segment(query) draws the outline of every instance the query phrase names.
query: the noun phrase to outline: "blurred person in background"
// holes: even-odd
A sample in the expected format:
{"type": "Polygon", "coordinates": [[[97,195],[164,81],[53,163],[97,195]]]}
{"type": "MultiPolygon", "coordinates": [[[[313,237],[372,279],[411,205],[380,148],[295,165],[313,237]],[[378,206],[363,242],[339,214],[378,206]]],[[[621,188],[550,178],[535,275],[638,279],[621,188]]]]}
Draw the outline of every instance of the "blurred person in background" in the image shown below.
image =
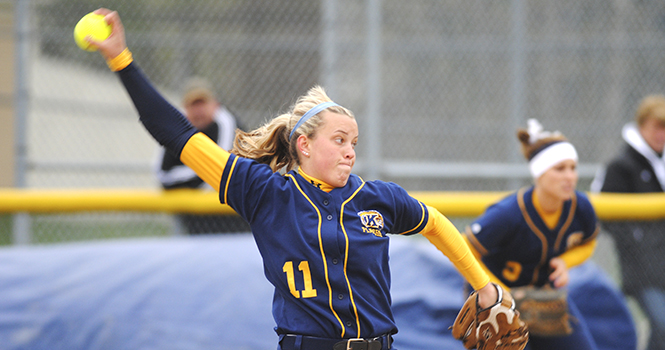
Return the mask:
{"type": "MultiPolygon", "coordinates": [[[[182,100],[185,116],[194,127],[209,137],[225,150],[230,150],[233,146],[236,129],[242,129],[236,116],[220,103],[211,84],[205,79],[198,77],[193,77],[186,83],[182,100]]],[[[182,163],[179,158],[161,146],[158,151],[157,162],[154,170],[161,185],[165,190],[188,188],[192,189],[213,190],[194,171],[182,163]]],[[[217,215],[179,214],[178,218],[179,222],[189,234],[240,232],[250,232],[249,226],[243,219],[236,215],[217,215]]]]}
{"type": "MultiPolygon", "coordinates": [[[[516,293],[512,288],[530,286],[537,288],[565,289],[569,284],[569,270],[587,261],[596,249],[599,225],[594,208],[585,194],[576,190],[578,179],[578,157],[575,147],[558,131],[553,132],[545,131],[537,120],[529,119],[527,129],[519,128],[517,135],[524,156],[527,160],[534,184],[520,189],[488,207],[486,211],[465,228],[465,238],[472,251],[493,281],[516,293]]],[[[527,348],[533,350],[550,350],[599,349],[585,317],[567,292],[568,312],[570,316],[570,334],[559,336],[545,336],[532,333],[527,348]]],[[[616,300],[599,300],[599,303],[618,304],[618,313],[625,321],[609,326],[622,336],[615,348],[624,350],[635,349],[636,338],[632,321],[625,300],[617,288],[600,286],[610,292],[601,294],[613,296],[616,300]]],[[[611,316],[618,315],[609,307],[604,316],[611,322],[611,316]]],[[[607,337],[616,336],[607,333],[607,337]]]]}
{"type": "MultiPolygon", "coordinates": [[[[624,292],[637,300],[650,322],[651,329],[648,350],[665,349],[665,220],[643,221],[603,222],[603,226],[613,237],[620,259],[622,274],[622,284],[624,292]]],[[[622,131],[624,143],[622,149],[605,167],[598,172],[591,186],[591,192],[632,193],[662,193],[665,188],[665,161],[663,154],[665,143],[665,95],[649,95],[642,99],[637,108],[634,121],[625,125],[622,131]]]]}

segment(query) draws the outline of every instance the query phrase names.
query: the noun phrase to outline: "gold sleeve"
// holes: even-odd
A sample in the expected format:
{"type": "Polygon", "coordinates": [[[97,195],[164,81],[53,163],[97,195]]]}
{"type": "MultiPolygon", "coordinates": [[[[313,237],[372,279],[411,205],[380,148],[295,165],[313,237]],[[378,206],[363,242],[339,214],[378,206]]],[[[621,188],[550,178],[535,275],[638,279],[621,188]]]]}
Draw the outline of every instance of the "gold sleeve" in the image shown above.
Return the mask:
{"type": "Polygon", "coordinates": [[[229,153],[220,147],[205,134],[199,132],[194,135],[188,140],[183,149],[180,158],[183,163],[189,167],[202,179],[211,186],[218,192],[219,192],[222,175],[230,155],[229,153]]]}
{"type": "Polygon", "coordinates": [[[565,261],[567,267],[570,268],[581,264],[585,261],[589,259],[593,254],[597,245],[597,239],[592,239],[592,240],[571,249],[558,256],[565,261]]]}
{"type": "Polygon", "coordinates": [[[457,229],[446,217],[433,207],[427,206],[429,217],[427,224],[421,233],[445,255],[446,255],[461,274],[471,285],[475,290],[479,290],[485,286],[490,282],[490,278],[480,265],[457,229]]]}
{"type": "Polygon", "coordinates": [[[472,245],[466,233],[463,237],[465,242],[476,259],[481,267],[490,278],[491,282],[499,285],[505,290],[510,291],[510,288],[505,285],[501,280],[492,273],[482,261],[480,252],[472,245]]]}

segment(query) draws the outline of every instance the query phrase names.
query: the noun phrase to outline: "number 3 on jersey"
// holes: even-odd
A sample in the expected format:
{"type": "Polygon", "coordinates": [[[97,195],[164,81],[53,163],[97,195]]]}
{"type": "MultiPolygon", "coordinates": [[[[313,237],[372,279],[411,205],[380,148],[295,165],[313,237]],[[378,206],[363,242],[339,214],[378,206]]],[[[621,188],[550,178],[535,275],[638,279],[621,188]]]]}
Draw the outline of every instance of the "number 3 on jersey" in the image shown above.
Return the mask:
{"type": "MultiPolygon", "coordinates": [[[[298,270],[302,272],[302,274],[304,285],[304,289],[302,292],[302,298],[309,298],[316,297],[317,293],[316,289],[313,289],[312,284],[311,274],[308,261],[301,261],[298,265],[298,270]]],[[[296,289],[295,278],[295,274],[293,265],[293,261],[287,261],[283,266],[283,270],[286,274],[288,284],[291,294],[296,298],[301,298],[301,292],[296,289]]]]}
{"type": "Polygon", "coordinates": [[[513,261],[507,261],[505,265],[505,267],[502,272],[503,277],[507,280],[511,282],[513,282],[517,281],[520,276],[522,272],[522,266],[519,262],[513,261]]]}

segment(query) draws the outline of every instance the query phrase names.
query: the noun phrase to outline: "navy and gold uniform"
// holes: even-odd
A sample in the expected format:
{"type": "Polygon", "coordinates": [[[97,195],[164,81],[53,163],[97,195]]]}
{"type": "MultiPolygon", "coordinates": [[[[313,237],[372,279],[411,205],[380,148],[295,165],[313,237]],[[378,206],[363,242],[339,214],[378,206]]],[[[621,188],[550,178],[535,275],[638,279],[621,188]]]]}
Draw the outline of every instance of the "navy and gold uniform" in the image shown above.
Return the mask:
{"type": "Polygon", "coordinates": [[[401,188],[393,184],[381,182],[364,182],[360,177],[352,175],[345,187],[333,189],[329,192],[323,191],[295,170],[283,176],[256,162],[231,155],[229,162],[234,169],[225,172],[221,180],[224,185],[220,193],[220,201],[227,203],[249,221],[263,259],[266,277],[275,287],[273,310],[280,334],[302,333],[326,338],[355,337],[395,333],[396,329],[390,309],[388,251],[387,233],[400,234],[412,234],[422,231],[428,219],[428,212],[423,204],[412,198],[401,188]]]}
{"type": "MultiPolygon", "coordinates": [[[[541,287],[549,284],[550,260],[556,257],[561,258],[568,268],[576,266],[590,258],[595,248],[599,231],[599,225],[594,209],[584,193],[575,191],[571,199],[564,201],[560,211],[547,215],[541,209],[534,192],[534,186],[521,189],[490,206],[482,216],[474,220],[466,229],[465,238],[493,281],[508,288],[529,285],[541,287]]],[[[569,312],[572,316],[572,334],[560,337],[544,337],[531,335],[528,346],[530,350],[595,350],[596,346],[585,320],[570,297],[568,297],[569,312]]]]}
{"type": "Polygon", "coordinates": [[[467,227],[466,237],[477,251],[486,267],[507,287],[531,285],[540,287],[548,283],[550,271],[549,260],[555,257],[562,257],[569,267],[578,265],[591,256],[595,247],[599,226],[594,209],[585,194],[576,191],[572,199],[565,201],[557,221],[550,227],[544,217],[540,215],[534,202],[533,187],[524,188],[489,207],[484,214],[467,227]]]}
{"type": "Polygon", "coordinates": [[[186,119],[155,90],[132,60],[130,53],[126,50],[108,63],[118,73],[146,128],[156,140],[176,154],[206,182],[218,191],[220,202],[227,204],[250,223],[254,237],[263,259],[266,278],[274,285],[273,314],[280,339],[280,349],[292,348],[314,349],[324,348],[319,339],[336,340],[360,337],[370,339],[377,337],[381,339],[382,349],[390,349],[390,335],[397,332],[391,308],[387,234],[409,235],[419,233],[426,237],[449,258],[474,289],[479,289],[489,284],[489,277],[480,267],[456,228],[440,213],[408,195],[405,190],[395,184],[378,181],[367,182],[352,174],[344,187],[332,188],[297,169],[282,175],[273,171],[268,165],[228,153],[204,135],[196,132],[186,119]]]}

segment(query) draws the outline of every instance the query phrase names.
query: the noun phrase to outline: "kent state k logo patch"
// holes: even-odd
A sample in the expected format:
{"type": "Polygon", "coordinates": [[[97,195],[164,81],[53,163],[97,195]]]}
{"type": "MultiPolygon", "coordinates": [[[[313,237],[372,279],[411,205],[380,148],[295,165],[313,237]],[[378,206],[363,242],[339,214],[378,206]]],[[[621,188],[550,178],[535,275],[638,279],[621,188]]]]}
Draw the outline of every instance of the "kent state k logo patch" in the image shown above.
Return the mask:
{"type": "Polygon", "coordinates": [[[374,210],[364,211],[358,212],[359,217],[363,226],[362,228],[363,232],[371,233],[378,237],[384,237],[382,230],[384,226],[384,221],[382,215],[378,211],[374,210]]]}

